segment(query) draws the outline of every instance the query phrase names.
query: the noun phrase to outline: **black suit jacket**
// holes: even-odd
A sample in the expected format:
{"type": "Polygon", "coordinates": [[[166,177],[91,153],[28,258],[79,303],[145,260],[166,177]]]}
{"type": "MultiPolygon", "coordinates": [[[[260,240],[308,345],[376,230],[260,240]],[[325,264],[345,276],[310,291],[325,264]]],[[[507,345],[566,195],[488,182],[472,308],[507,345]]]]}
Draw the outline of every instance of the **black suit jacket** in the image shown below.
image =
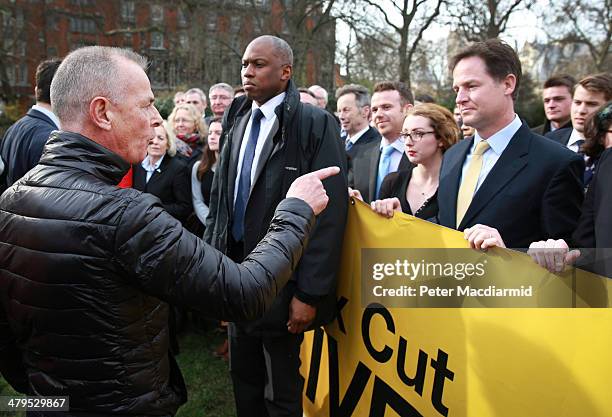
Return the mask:
{"type": "MultiPolygon", "coordinates": [[[[547,121],[543,124],[531,129],[534,133],[545,136],[549,133],[551,133],[551,123],[549,120],[545,120],[547,121]]],[[[573,126],[571,120],[562,126],[560,126],[557,130],[561,129],[570,128],[573,126]]]]}
{"type": "Polygon", "coordinates": [[[172,157],[166,154],[160,165],[159,169],[154,172],[147,184],[146,179],[146,172],[140,164],[134,166],[133,175],[133,188],[145,192],[155,195],[161,200],[163,206],[167,212],[180,221],[183,222],[192,211],[190,176],[187,170],[187,162],[178,156],[172,157]]]}
{"type": "Polygon", "coordinates": [[[545,136],[546,137],[553,140],[566,147],[569,141],[573,128],[564,128],[556,130],[555,131],[546,133],[545,136]]]}
{"type": "Polygon", "coordinates": [[[363,134],[351,148],[351,149],[347,151],[347,155],[349,156],[349,160],[353,158],[362,151],[366,147],[364,146],[374,142],[380,143],[381,137],[380,133],[376,129],[371,126],[369,126],[368,130],[363,134]]]}
{"type": "MultiPolygon", "coordinates": [[[[51,132],[58,129],[52,120],[43,113],[31,108],[24,117],[20,119],[9,128],[5,134],[0,146],[0,155],[5,163],[6,187],[10,186],[36,165],[40,159],[42,152],[51,132]]],[[[3,184],[0,184],[1,191],[3,184]]]]}
{"type": "Polygon", "coordinates": [[[514,248],[527,248],[531,242],[550,238],[570,240],[580,214],[580,208],[583,198],[582,176],[584,169],[584,159],[573,152],[531,132],[524,122],[506,148],[476,193],[460,225],[456,227],[457,198],[464,161],[473,143],[473,138],[459,142],[445,153],[441,169],[438,193],[439,211],[438,220],[441,225],[460,230],[479,224],[487,225],[498,230],[507,247],[514,248]]]}
{"type": "MultiPolygon", "coordinates": [[[[351,188],[359,190],[365,202],[368,203],[376,199],[376,184],[378,172],[378,167],[381,153],[380,148],[381,139],[363,146],[358,154],[350,160],[349,165],[348,183],[351,188]]],[[[410,168],[411,164],[405,153],[403,153],[397,170],[406,170],[410,168]]]]}

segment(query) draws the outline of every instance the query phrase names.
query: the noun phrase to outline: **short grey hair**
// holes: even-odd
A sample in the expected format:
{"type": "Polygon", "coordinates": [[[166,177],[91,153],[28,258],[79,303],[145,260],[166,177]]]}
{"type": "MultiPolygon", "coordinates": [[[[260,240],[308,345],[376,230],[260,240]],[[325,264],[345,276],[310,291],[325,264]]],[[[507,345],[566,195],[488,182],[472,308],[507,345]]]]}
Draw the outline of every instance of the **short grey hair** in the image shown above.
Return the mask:
{"type": "Polygon", "coordinates": [[[318,92],[322,94],[326,104],[328,101],[328,92],[322,87],[318,85],[313,85],[309,87],[309,90],[316,94],[318,92]]]}
{"type": "Polygon", "coordinates": [[[203,102],[203,103],[207,103],[207,99],[205,93],[199,88],[191,88],[186,91],[185,91],[184,95],[194,94],[198,94],[203,102]]]}
{"type": "Polygon", "coordinates": [[[357,84],[349,84],[344,86],[337,89],[335,95],[336,99],[348,94],[354,94],[356,103],[359,107],[364,107],[370,105],[371,98],[368,89],[364,86],[357,84]]]}
{"type": "Polygon", "coordinates": [[[263,35],[251,41],[251,43],[263,41],[270,43],[272,47],[274,54],[280,59],[282,64],[287,64],[293,67],[293,52],[291,46],[284,40],[275,36],[269,35],[263,35]]]}
{"type": "Polygon", "coordinates": [[[234,91],[233,87],[226,83],[218,83],[213,85],[212,85],[209,90],[209,96],[213,95],[212,94],[213,90],[217,89],[221,89],[229,93],[230,97],[234,98],[234,91]]]}
{"type": "Polygon", "coordinates": [[[123,98],[125,83],[130,81],[124,79],[119,72],[119,64],[122,59],[133,62],[145,71],[148,65],[147,59],[131,50],[114,47],[102,46],[88,46],[77,49],[66,56],[57,71],[52,81],[50,90],[52,109],[62,123],[81,120],[86,117],[89,111],[89,104],[94,97],[100,96],[105,97],[114,102],[119,101],[123,98]]]}

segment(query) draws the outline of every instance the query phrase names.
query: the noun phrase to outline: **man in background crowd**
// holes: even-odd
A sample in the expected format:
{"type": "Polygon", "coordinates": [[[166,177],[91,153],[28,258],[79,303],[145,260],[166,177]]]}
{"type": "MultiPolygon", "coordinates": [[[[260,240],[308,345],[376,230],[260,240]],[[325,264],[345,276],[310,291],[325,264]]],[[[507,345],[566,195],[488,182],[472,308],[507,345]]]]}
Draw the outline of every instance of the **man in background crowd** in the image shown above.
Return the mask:
{"type": "Polygon", "coordinates": [[[571,112],[572,96],[576,82],[574,78],[568,75],[556,75],[546,80],[543,86],[543,92],[542,94],[546,120],[545,123],[532,129],[533,132],[544,135],[554,130],[572,127],[571,118],[571,112]]]}
{"type": "Polygon", "coordinates": [[[234,89],[229,84],[223,83],[218,83],[210,87],[209,92],[209,97],[212,115],[205,118],[206,124],[208,126],[213,118],[222,118],[226,109],[231,103],[234,97],[234,89]]]}
{"type": "Polygon", "coordinates": [[[588,76],[579,81],[575,87],[573,97],[571,104],[571,121],[572,127],[549,132],[546,136],[556,141],[562,145],[575,152],[579,152],[581,145],[585,142],[584,133],[585,123],[595,112],[609,100],[612,99],[612,75],[608,72],[588,76]]]}
{"type": "Polygon", "coordinates": [[[405,153],[404,143],[400,136],[406,111],[413,106],[414,99],[411,92],[403,82],[390,82],[386,81],[375,84],[371,102],[372,119],[381,137],[381,140],[365,145],[359,153],[352,158],[349,170],[349,185],[352,191],[358,192],[364,202],[369,203],[377,199],[380,191],[380,187],[385,176],[390,173],[402,169],[408,169],[410,163],[405,153]]]}
{"type": "Polygon", "coordinates": [[[314,95],[317,100],[318,107],[323,108],[321,109],[326,109],[328,101],[328,94],[326,90],[322,87],[318,85],[312,85],[309,89],[314,95]]]}
{"type": "Polygon", "coordinates": [[[54,130],[60,130],[60,122],[51,109],[50,88],[53,77],[61,62],[59,59],[44,60],[38,65],[35,78],[36,84],[34,92],[36,98],[36,102],[24,117],[20,119],[7,130],[0,145],[0,158],[4,161],[5,171],[0,177],[0,192],[9,187],[38,163],[50,134],[54,130]]]}
{"type": "Polygon", "coordinates": [[[355,84],[350,84],[340,88],[336,91],[337,107],[337,115],[340,121],[342,130],[346,132],[345,148],[350,158],[354,158],[354,156],[364,149],[364,146],[373,142],[379,142],[381,137],[377,130],[369,125],[371,112],[370,107],[370,95],[367,89],[363,86],[355,84]]]}

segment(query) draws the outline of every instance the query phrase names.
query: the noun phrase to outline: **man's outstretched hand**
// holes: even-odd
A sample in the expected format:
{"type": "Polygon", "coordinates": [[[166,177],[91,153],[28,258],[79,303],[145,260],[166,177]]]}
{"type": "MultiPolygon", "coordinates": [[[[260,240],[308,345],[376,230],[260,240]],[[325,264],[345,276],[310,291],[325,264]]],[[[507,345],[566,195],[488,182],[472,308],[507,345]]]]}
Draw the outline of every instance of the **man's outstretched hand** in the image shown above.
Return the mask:
{"type": "Polygon", "coordinates": [[[329,200],[321,180],[323,180],[340,172],[340,168],[336,166],[321,169],[304,175],[296,179],[291,185],[286,196],[288,198],[298,198],[306,202],[312,209],[316,216],[325,209],[329,200]]]}

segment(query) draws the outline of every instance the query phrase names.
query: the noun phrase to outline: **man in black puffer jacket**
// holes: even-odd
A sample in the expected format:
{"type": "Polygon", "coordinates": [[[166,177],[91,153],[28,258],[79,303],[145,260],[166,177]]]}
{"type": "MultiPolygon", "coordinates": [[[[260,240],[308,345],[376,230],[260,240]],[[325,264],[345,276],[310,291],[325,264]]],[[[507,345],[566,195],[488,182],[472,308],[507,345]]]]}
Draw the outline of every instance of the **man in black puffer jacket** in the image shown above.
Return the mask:
{"type": "Polygon", "coordinates": [[[263,314],[289,278],[304,249],[316,215],[325,208],[328,199],[320,180],[339,171],[335,168],[324,169],[295,181],[278,207],[266,236],[247,259],[238,265],[185,230],[165,211],[157,197],[116,186],[130,166],[144,158],[148,141],[154,137],[154,128],[163,121],[155,108],[149,81],[144,71],[146,60],[130,51],[98,46],[78,49],[66,57],[55,76],[51,89],[52,103],[65,131],[52,133],[39,164],[3,194],[0,203],[0,373],[18,391],[29,395],[70,396],[70,416],[105,416],[112,415],[171,416],[187,398],[182,375],[168,349],[168,303],[193,308],[215,318],[230,320],[255,319],[263,314]]]}

